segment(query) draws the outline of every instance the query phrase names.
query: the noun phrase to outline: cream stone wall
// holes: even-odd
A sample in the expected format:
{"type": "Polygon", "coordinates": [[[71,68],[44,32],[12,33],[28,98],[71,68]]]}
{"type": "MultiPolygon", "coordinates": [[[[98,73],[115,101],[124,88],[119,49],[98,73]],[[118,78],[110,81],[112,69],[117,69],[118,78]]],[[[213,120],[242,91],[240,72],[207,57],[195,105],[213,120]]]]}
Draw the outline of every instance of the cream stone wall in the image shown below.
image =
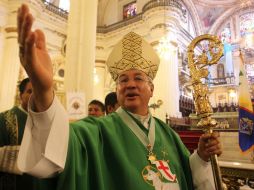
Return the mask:
{"type": "Polygon", "coordinates": [[[3,59],[2,61],[3,56],[4,42],[4,35],[3,31],[2,33],[3,29],[0,25],[0,75],[1,73],[1,67],[3,64],[3,59]]]}
{"type": "MultiPolygon", "coordinates": [[[[20,5],[21,1],[0,1],[0,62],[0,74],[1,78],[0,83],[0,111],[3,111],[13,106],[16,98],[18,80],[23,79],[19,77],[24,77],[24,75],[20,76],[20,70],[21,68],[18,55],[17,33],[16,28],[16,14],[17,9],[20,5]]],[[[21,2],[23,2],[28,4],[35,18],[34,28],[42,29],[45,33],[47,40],[47,47],[52,58],[56,57],[61,56],[61,52],[62,44],[66,36],[67,22],[64,18],[47,10],[41,0],[29,1],[25,0],[21,2]]]]}
{"type": "MultiPolygon", "coordinates": [[[[4,49],[5,39],[5,32],[4,28],[6,24],[7,20],[7,2],[5,1],[0,1],[0,76],[2,76],[3,68],[3,63],[4,65],[3,58],[4,49]]],[[[0,102],[0,106],[1,108],[1,104],[0,102]]],[[[1,86],[1,81],[0,84],[1,86]]]]}
{"type": "Polygon", "coordinates": [[[0,0],[0,75],[2,70],[1,68],[3,65],[3,56],[5,37],[5,33],[4,26],[6,25],[7,19],[7,6],[6,2],[1,2],[0,0]]]}
{"type": "Polygon", "coordinates": [[[219,158],[219,160],[223,161],[232,162],[253,163],[252,160],[254,158],[251,151],[248,151],[243,153],[240,148],[239,145],[238,136],[238,132],[221,132],[220,135],[220,137],[223,149],[223,153],[222,154],[219,158]]]}
{"type": "Polygon", "coordinates": [[[17,36],[16,29],[16,16],[15,11],[17,10],[17,6],[15,2],[10,2],[7,7],[7,4],[5,4],[5,11],[6,15],[4,15],[5,21],[1,23],[3,24],[2,28],[3,36],[3,44],[2,61],[1,70],[0,72],[2,80],[0,82],[0,86],[3,90],[0,90],[0,99],[2,99],[0,106],[2,110],[5,110],[9,108],[13,105],[15,101],[16,87],[19,71],[20,66],[19,62],[18,53],[17,36]],[[8,96],[5,95],[8,94],[8,96]]]}
{"type": "Polygon", "coordinates": [[[73,1],[72,5],[70,9],[68,24],[68,33],[66,55],[66,59],[65,92],[80,92],[85,94],[83,96],[85,104],[83,112],[85,113],[88,104],[93,98],[94,81],[93,74],[94,69],[95,65],[96,43],[96,27],[97,5],[97,1],[84,0],[82,1],[73,1]]]}
{"type": "MultiPolygon", "coordinates": [[[[123,20],[123,6],[131,2],[133,2],[133,0],[119,0],[121,1],[113,0],[108,0],[107,2],[102,5],[99,5],[99,10],[98,10],[100,14],[98,14],[98,26],[106,26],[119,22],[123,20]]],[[[193,12],[194,10],[192,6],[191,8],[191,2],[188,2],[184,4],[189,7],[188,12],[187,10],[186,18],[187,22],[185,23],[179,22],[186,30],[190,31],[191,35],[193,35],[199,30],[196,26],[196,28],[193,27],[193,21],[189,21],[193,19],[190,12],[189,11],[193,12]]],[[[148,0],[137,0],[137,14],[142,13],[143,6],[150,1],[148,0]]],[[[161,18],[163,19],[163,14],[161,18]]]]}
{"type": "Polygon", "coordinates": [[[95,69],[96,73],[94,73],[94,82],[93,95],[93,99],[95,99],[99,100],[104,103],[105,95],[104,89],[105,87],[105,78],[106,74],[105,65],[106,67],[105,63],[96,63],[95,65],[95,69]]]}
{"type": "Polygon", "coordinates": [[[102,16],[102,23],[99,24],[102,26],[109,25],[119,21],[118,12],[119,12],[118,8],[117,4],[118,6],[118,0],[111,0],[105,5],[107,6],[103,8],[106,10],[103,10],[104,14],[102,16]]]}

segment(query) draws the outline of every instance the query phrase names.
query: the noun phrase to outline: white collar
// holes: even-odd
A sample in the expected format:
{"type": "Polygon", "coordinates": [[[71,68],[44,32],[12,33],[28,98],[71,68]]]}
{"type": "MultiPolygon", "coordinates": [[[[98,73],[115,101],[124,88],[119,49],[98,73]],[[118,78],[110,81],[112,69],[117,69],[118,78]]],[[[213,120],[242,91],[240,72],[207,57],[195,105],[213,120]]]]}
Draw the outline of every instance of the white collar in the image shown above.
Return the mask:
{"type": "Polygon", "coordinates": [[[127,112],[129,113],[135,118],[143,124],[145,128],[149,129],[149,121],[151,117],[151,113],[149,111],[148,114],[144,116],[137,114],[132,113],[128,111],[127,112]]]}

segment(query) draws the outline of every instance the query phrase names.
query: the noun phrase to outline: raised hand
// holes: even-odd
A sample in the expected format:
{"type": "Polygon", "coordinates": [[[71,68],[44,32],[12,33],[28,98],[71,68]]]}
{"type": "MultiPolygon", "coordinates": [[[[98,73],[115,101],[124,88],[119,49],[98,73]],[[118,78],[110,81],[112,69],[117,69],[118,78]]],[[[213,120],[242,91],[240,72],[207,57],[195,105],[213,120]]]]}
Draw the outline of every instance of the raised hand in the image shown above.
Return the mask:
{"type": "Polygon", "coordinates": [[[205,161],[208,161],[211,155],[215,155],[215,154],[219,156],[222,152],[222,150],[219,138],[219,133],[217,132],[215,132],[211,134],[203,134],[200,138],[198,148],[198,153],[201,158],[205,161]]]}
{"type": "Polygon", "coordinates": [[[51,60],[47,51],[46,46],[46,42],[44,33],[40,30],[32,31],[33,17],[29,11],[28,5],[23,4],[18,10],[17,20],[18,36],[19,50],[19,54],[20,60],[22,65],[26,71],[32,83],[33,89],[33,100],[35,107],[36,111],[45,111],[51,104],[53,100],[53,72],[51,60]]]}

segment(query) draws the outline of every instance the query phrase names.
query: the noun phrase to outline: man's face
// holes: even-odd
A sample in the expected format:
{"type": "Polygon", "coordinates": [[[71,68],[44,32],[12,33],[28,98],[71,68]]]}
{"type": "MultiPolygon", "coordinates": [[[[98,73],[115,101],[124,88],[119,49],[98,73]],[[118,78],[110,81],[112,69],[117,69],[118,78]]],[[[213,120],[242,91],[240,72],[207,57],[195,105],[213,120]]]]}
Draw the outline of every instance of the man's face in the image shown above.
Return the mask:
{"type": "Polygon", "coordinates": [[[144,72],[137,70],[129,70],[120,74],[117,81],[117,87],[116,94],[117,92],[118,103],[124,108],[133,113],[141,115],[146,115],[148,112],[148,105],[149,101],[153,94],[153,90],[154,88],[152,83],[144,72]]]}
{"type": "Polygon", "coordinates": [[[23,109],[27,111],[28,103],[30,97],[32,93],[32,86],[31,82],[28,82],[26,85],[24,92],[21,94],[20,95],[21,105],[23,109]]]}
{"type": "Polygon", "coordinates": [[[102,110],[100,106],[95,104],[91,104],[89,105],[88,106],[88,114],[89,116],[93,116],[98,117],[106,115],[105,114],[102,110]]]}

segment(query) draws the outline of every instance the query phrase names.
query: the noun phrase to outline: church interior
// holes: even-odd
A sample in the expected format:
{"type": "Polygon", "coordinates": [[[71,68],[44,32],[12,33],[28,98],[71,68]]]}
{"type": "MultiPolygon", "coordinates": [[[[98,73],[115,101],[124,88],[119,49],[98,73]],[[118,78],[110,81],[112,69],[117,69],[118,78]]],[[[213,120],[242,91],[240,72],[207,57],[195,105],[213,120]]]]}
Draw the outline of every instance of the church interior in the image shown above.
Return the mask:
{"type": "Polygon", "coordinates": [[[73,1],[67,0],[0,0],[0,113],[18,103],[18,92],[17,85],[19,81],[26,77],[26,73],[21,66],[18,54],[17,32],[16,21],[17,9],[22,2],[28,4],[34,16],[35,21],[34,28],[39,28],[45,32],[47,40],[47,47],[52,60],[54,76],[55,92],[70,114],[70,120],[75,120],[87,115],[87,105],[93,98],[104,102],[105,96],[110,92],[115,91],[115,82],[111,77],[105,64],[108,56],[116,43],[126,34],[132,31],[140,35],[153,46],[160,58],[160,66],[154,81],[155,90],[149,104],[151,113],[167,123],[178,132],[186,146],[192,151],[196,148],[198,139],[202,132],[197,126],[198,119],[195,110],[190,71],[188,64],[188,46],[195,37],[205,34],[217,35],[223,45],[223,55],[217,63],[208,67],[208,76],[202,81],[208,85],[208,93],[213,112],[212,117],[216,119],[218,123],[216,129],[220,132],[223,148],[223,153],[219,158],[219,164],[221,169],[223,181],[228,185],[229,189],[254,189],[254,149],[244,152],[239,148],[238,137],[238,119],[239,75],[241,61],[243,61],[249,84],[249,93],[254,103],[254,0],[97,0],[77,0],[73,1]],[[77,102],[79,103],[78,109],[72,105],[77,102]]]}

